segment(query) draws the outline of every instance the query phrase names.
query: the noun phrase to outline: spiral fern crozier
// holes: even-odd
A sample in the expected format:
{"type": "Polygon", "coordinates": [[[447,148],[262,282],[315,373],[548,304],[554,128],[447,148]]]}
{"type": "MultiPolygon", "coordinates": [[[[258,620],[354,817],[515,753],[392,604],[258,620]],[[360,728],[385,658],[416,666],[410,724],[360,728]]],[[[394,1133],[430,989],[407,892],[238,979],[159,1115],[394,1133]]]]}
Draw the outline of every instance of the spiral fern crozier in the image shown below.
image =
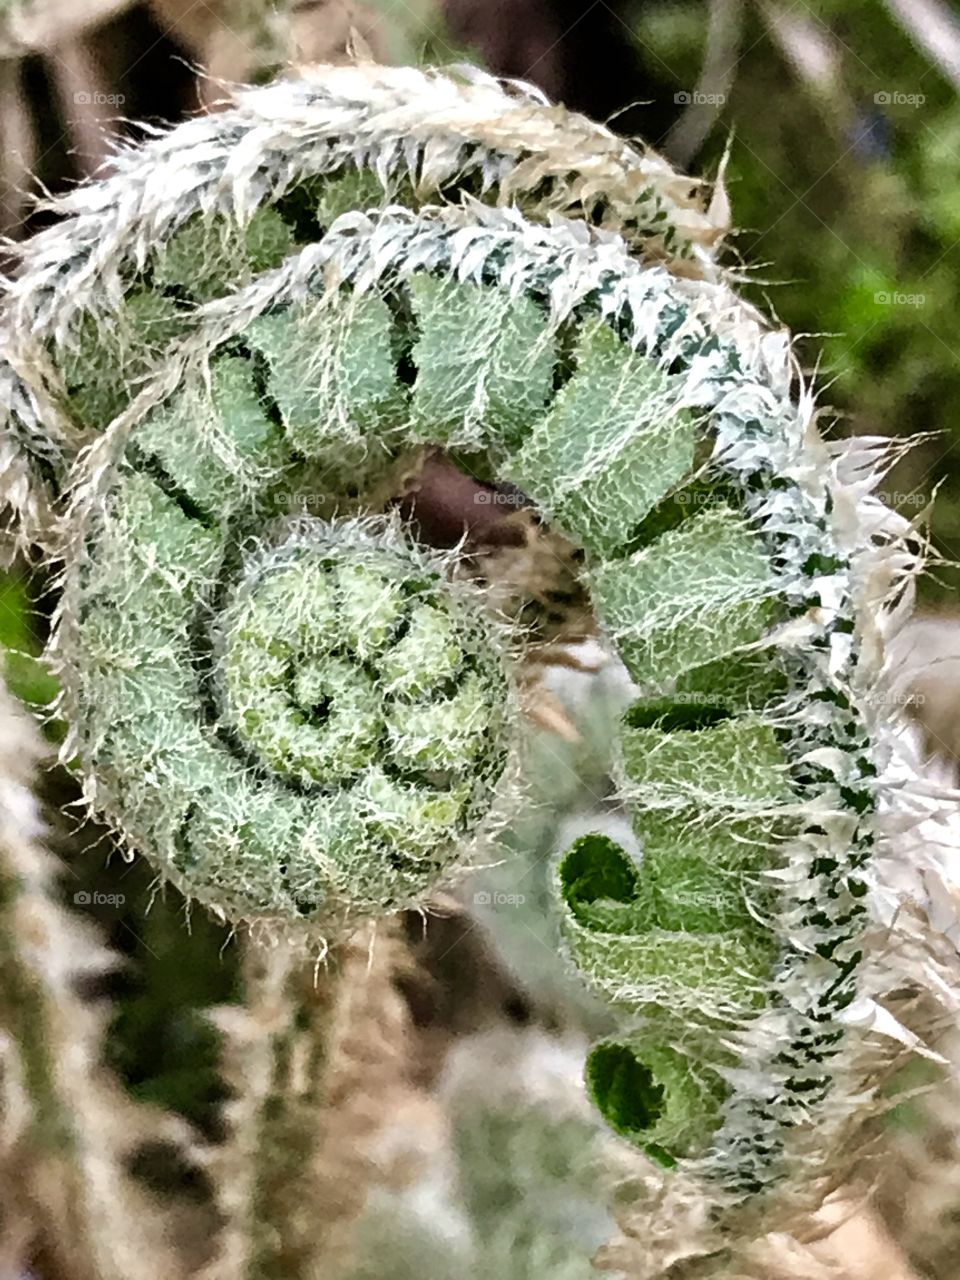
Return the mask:
{"type": "Polygon", "coordinates": [[[516,727],[511,671],[522,659],[525,632],[496,615],[458,556],[425,548],[395,514],[403,478],[436,448],[486,483],[520,493],[575,546],[600,630],[636,682],[639,697],[619,728],[622,792],[644,849],[641,863],[600,834],[583,837],[559,861],[559,899],[570,958],[621,1014],[622,1031],[591,1052],[587,1083],[609,1123],[660,1163],[708,1179],[717,1203],[729,1208],[782,1180],[822,1173],[910,1036],[881,999],[956,974],[953,944],[916,923],[922,873],[945,870],[929,843],[916,859],[913,906],[890,884],[890,832],[908,833],[921,805],[892,763],[899,729],[883,675],[883,639],[901,611],[915,564],[906,526],[869,493],[886,456],[882,445],[821,443],[786,341],[737,297],[711,255],[717,230],[673,173],[598,127],[483,78],[344,67],[241,94],[235,109],[187,124],[118,159],[113,176],[62,201],[65,220],[28,243],[4,310],[5,490],[23,540],[43,542],[64,564],[64,593],[54,645],[72,737],[92,801],[168,878],[231,918],[325,921],[416,903],[493,820],[516,727]]]}

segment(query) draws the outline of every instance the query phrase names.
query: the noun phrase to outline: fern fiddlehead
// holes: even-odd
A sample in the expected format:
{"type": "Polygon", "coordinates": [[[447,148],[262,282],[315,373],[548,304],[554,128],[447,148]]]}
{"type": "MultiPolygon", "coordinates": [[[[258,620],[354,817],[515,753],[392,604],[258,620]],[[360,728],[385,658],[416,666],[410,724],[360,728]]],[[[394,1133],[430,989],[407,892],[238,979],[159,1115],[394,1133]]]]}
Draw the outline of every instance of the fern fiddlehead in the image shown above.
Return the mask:
{"type": "Polygon", "coordinates": [[[246,93],[235,110],[188,124],[119,161],[116,176],[65,201],[70,218],[29,245],[5,311],[8,495],[27,537],[43,539],[66,564],[56,648],[73,738],[92,798],[167,877],[232,918],[335,918],[389,911],[421,897],[490,818],[515,725],[509,674],[522,639],[490,614],[481,595],[392,515],[397,473],[425,447],[442,447],[484,479],[516,485],[579,549],[599,626],[640,688],[620,730],[623,792],[644,847],[642,866],[602,836],[581,838],[559,863],[559,896],[571,958],[624,1015],[624,1033],[595,1047],[587,1067],[592,1095],[611,1124],[666,1166],[685,1161],[735,1203],[813,1159],[809,1139],[869,1094],[857,1031],[896,983],[865,956],[883,850],[884,775],[894,731],[883,708],[880,635],[913,565],[904,526],[868,494],[880,452],[829,447],[813,438],[809,397],[794,398],[790,347],[735,297],[703,246],[712,230],[682,199],[672,174],[594,127],[485,83],[360,67],[246,93]],[[42,525],[44,507],[66,509],[61,524],[42,525]]]}

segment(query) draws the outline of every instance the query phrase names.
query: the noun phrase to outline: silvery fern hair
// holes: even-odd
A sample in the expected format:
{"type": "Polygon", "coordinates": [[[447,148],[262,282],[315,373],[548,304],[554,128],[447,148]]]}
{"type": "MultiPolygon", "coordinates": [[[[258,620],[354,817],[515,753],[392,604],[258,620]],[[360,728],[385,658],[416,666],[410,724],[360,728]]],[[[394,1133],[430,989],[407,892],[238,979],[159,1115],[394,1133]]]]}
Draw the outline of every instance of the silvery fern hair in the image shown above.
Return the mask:
{"type": "Polygon", "coordinates": [[[620,792],[644,849],[640,862],[602,834],[584,836],[557,858],[557,907],[570,960],[617,1012],[620,1030],[590,1052],[587,1088],[611,1127],[660,1166],[651,1200],[628,1221],[619,1260],[655,1273],[685,1251],[707,1259],[696,1274],[735,1274],[737,1239],[786,1223],[829,1191],[861,1154],[886,1081],[952,1003],[958,980],[953,870],[937,826],[939,800],[909,761],[885,665],[885,644],[907,612],[922,548],[913,530],[871,493],[893,453],[887,441],[823,441],[788,339],[740,299],[714,256],[722,221],[704,212],[690,182],[602,128],[485,76],[355,65],[238,92],[235,105],[119,153],[110,176],[57,202],[61,220],[26,244],[2,311],[3,494],[19,544],[40,546],[61,568],[62,596],[51,650],[70,732],[63,757],[78,764],[90,803],[166,878],[225,917],[331,936],[359,920],[421,903],[510,812],[522,726],[518,686],[532,637],[520,616],[504,617],[452,554],[424,547],[397,514],[398,483],[429,449],[441,448],[486,483],[513,486],[573,545],[601,635],[636,682],[638,698],[618,726],[620,792]]]}

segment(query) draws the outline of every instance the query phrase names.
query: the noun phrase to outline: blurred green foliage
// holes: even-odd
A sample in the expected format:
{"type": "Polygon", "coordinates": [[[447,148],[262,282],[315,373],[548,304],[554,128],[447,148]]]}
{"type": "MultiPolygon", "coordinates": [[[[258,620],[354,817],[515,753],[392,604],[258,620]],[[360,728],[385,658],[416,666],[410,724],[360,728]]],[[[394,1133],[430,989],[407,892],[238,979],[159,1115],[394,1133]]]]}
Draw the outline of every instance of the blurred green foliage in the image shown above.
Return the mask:
{"type": "MultiPolygon", "coordinates": [[[[779,5],[797,42],[777,35],[768,18],[775,6],[743,5],[731,81],[705,146],[691,159],[694,171],[714,175],[729,143],[728,185],[738,254],[749,267],[748,295],[773,312],[801,338],[800,355],[807,370],[819,366],[820,402],[837,410],[839,431],[903,436],[935,432],[882,485],[888,501],[912,518],[923,509],[942,480],[932,524],[935,545],[944,558],[960,560],[960,426],[953,411],[960,394],[960,106],[954,86],[877,0],[812,0],[799,6],[779,5]]],[[[638,5],[633,35],[652,80],[679,93],[696,90],[704,61],[707,4],[691,2],[638,5]]],[[[960,571],[943,567],[923,587],[934,600],[960,585],[960,571]]]]}
{"type": "Polygon", "coordinates": [[[469,54],[457,45],[449,30],[442,7],[436,0],[405,0],[399,5],[396,0],[365,0],[365,6],[378,23],[378,32],[382,45],[382,57],[389,62],[400,65],[440,65],[452,62],[466,62],[470,60],[469,54]]]}
{"type": "Polygon", "coordinates": [[[33,610],[29,582],[23,575],[15,572],[0,573],[0,660],[5,681],[13,693],[25,703],[36,708],[46,707],[56,695],[58,688],[57,681],[38,658],[42,646],[38,638],[37,617],[33,610]]]}

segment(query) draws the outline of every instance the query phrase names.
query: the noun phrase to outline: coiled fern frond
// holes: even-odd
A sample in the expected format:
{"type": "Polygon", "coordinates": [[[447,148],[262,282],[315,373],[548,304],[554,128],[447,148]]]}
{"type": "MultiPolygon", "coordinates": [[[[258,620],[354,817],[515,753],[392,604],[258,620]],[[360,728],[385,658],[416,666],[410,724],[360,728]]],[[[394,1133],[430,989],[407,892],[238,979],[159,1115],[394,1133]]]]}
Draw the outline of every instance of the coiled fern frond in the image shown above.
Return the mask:
{"type": "Polygon", "coordinates": [[[593,1049],[587,1083],[609,1124],[664,1166],[680,1165],[727,1210],[782,1182],[823,1186],[848,1141],[851,1115],[877,1101],[878,1084],[912,1038],[881,999],[956,978],[955,946],[918,922],[925,874],[947,875],[940,852],[928,845],[896,892],[890,886],[891,843],[928,813],[905,774],[891,769],[899,729],[883,675],[883,639],[903,610],[918,557],[906,525],[869,494],[889,454],[882,444],[823,444],[787,342],[737,297],[710,252],[719,233],[675,174],[598,127],[485,79],[356,66],[242,92],[234,109],[189,123],[117,158],[114,175],[59,202],[66,219],[28,243],[3,316],[4,490],[22,540],[40,542],[63,564],[64,594],[52,650],[64,683],[63,708],[91,802],[169,879],[230,918],[335,924],[419,902],[495,820],[518,722],[513,673],[523,661],[525,629],[497,615],[457,555],[426,548],[398,515],[403,476],[430,450],[442,449],[497,499],[519,495],[575,547],[600,630],[639,688],[621,727],[622,791],[644,849],[642,864],[600,834],[583,837],[559,861],[558,897],[571,959],[622,1014],[623,1032],[593,1049]]]}

